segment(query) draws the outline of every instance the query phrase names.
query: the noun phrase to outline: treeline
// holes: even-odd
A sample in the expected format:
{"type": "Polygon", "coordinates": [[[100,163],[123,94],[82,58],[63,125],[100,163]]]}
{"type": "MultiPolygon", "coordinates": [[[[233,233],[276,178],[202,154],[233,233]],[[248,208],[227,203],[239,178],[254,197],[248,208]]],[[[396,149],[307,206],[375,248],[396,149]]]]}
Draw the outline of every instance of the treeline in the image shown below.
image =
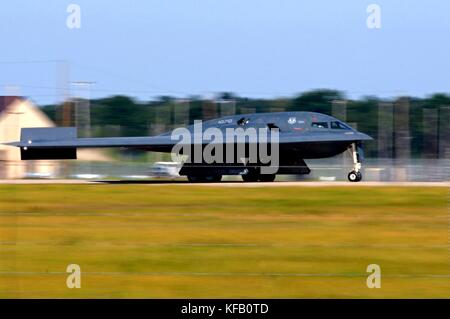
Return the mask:
{"type": "MultiPolygon", "coordinates": [[[[379,125],[379,103],[393,103],[395,109],[395,100],[389,101],[383,100],[374,96],[370,96],[357,100],[347,99],[343,92],[332,90],[314,90],[291,98],[263,99],[248,98],[236,96],[231,93],[224,93],[217,95],[216,99],[212,100],[203,99],[195,96],[182,100],[168,96],[164,96],[152,101],[142,102],[127,96],[116,96],[90,100],[90,118],[91,136],[103,137],[110,136],[138,136],[156,134],[167,131],[176,126],[191,123],[199,118],[204,120],[218,117],[224,114],[236,114],[284,111],[313,111],[336,116],[336,110],[340,111],[337,103],[346,110],[345,121],[354,125],[360,130],[372,136],[376,139],[378,135],[379,125]]],[[[428,146],[423,134],[428,129],[426,125],[438,125],[436,132],[442,131],[442,125],[450,125],[441,115],[442,107],[450,106],[450,96],[445,94],[435,94],[425,98],[403,97],[408,101],[409,109],[409,132],[411,140],[411,156],[416,157],[421,157],[428,146]],[[426,124],[424,120],[424,109],[436,109],[437,122],[426,124]]],[[[47,105],[42,107],[43,111],[59,125],[75,125],[75,102],[64,105],[47,105]],[[67,108],[69,108],[70,120],[67,120],[67,108]]],[[[366,146],[366,156],[376,158],[378,149],[377,139],[366,146]]]]}

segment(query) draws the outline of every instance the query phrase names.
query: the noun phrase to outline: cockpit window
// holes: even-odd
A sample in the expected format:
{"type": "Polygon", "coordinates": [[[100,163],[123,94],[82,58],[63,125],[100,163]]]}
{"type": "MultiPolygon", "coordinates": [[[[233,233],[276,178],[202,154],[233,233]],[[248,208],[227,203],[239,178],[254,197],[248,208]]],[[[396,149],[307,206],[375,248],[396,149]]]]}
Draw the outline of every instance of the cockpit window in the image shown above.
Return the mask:
{"type": "Polygon", "coordinates": [[[328,123],[326,122],[312,122],[311,125],[312,128],[328,128],[328,123]]]}
{"type": "Polygon", "coordinates": [[[247,118],[242,118],[238,120],[237,123],[237,124],[241,126],[244,125],[248,124],[250,120],[247,118]]]}
{"type": "Polygon", "coordinates": [[[331,129],[344,129],[349,130],[350,128],[346,125],[341,122],[337,121],[329,123],[331,124],[331,129]]]}

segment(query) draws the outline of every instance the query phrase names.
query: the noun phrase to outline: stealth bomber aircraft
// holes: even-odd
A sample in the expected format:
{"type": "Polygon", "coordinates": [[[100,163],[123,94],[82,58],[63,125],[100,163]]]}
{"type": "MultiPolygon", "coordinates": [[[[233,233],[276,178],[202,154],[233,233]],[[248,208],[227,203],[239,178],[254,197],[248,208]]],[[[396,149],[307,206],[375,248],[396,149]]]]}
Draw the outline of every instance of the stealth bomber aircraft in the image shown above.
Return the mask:
{"type": "Polygon", "coordinates": [[[72,127],[40,128],[22,128],[20,141],[7,143],[20,148],[22,160],[61,159],[76,159],[78,148],[126,148],[157,152],[176,153],[185,158],[179,174],[184,175],[192,182],[219,182],[223,175],[241,175],[245,182],[269,182],[274,180],[277,174],[309,174],[310,170],[304,160],[332,157],[344,152],[350,152],[354,164],[348,175],[349,181],[356,182],[362,180],[361,165],[363,141],[373,140],[371,137],[354,129],[347,124],[333,117],[324,114],[311,112],[279,112],[277,113],[261,113],[227,116],[194,124],[186,127],[182,131],[176,130],[155,136],[133,137],[78,138],[76,128],[72,127]],[[263,143],[267,146],[267,154],[271,152],[271,162],[250,154],[255,149],[260,156],[263,143]],[[251,130],[255,132],[268,131],[267,136],[263,137],[259,134],[254,139],[247,133],[251,130]],[[213,160],[196,156],[196,150],[201,153],[207,151],[212,155],[213,160]],[[180,140],[181,133],[191,133],[193,138],[180,140]],[[239,152],[239,146],[243,146],[243,152],[239,152]],[[224,156],[221,161],[218,155],[224,156]],[[273,170],[267,170],[269,165],[273,170]],[[228,138],[232,132],[232,139],[228,138]],[[274,155],[278,156],[274,162],[274,155]]]}

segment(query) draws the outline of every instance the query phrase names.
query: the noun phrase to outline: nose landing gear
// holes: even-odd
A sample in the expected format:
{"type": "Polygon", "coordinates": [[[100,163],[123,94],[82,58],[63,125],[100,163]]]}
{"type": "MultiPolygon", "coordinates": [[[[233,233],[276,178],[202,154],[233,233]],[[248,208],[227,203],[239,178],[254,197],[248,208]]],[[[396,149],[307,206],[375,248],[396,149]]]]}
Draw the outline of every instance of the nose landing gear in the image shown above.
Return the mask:
{"type": "Polygon", "coordinates": [[[348,180],[352,182],[357,182],[361,180],[362,179],[362,175],[361,172],[351,171],[348,175],[348,180]]]}
{"type": "Polygon", "coordinates": [[[351,182],[358,182],[362,180],[362,178],[361,167],[362,167],[360,159],[360,154],[358,153],[358,149],[356,143],[352,143],[350,150],[352,154],[353,164],[353,169],[348,175],[348,180],[351,182]]]}

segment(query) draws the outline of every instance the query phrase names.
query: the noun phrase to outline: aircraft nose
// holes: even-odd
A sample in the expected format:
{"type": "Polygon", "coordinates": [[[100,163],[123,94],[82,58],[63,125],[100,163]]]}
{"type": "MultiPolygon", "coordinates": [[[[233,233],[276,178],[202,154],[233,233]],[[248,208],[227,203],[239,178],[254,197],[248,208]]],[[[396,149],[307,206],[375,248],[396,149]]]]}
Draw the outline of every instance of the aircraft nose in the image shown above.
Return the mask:
{"type": "Polygon", "coordinates": [[[370,136],[364,133],[358,132],[358,134],[361,140],[365,140],[368,141],[373,140],[375,139],[370,136]]]}

